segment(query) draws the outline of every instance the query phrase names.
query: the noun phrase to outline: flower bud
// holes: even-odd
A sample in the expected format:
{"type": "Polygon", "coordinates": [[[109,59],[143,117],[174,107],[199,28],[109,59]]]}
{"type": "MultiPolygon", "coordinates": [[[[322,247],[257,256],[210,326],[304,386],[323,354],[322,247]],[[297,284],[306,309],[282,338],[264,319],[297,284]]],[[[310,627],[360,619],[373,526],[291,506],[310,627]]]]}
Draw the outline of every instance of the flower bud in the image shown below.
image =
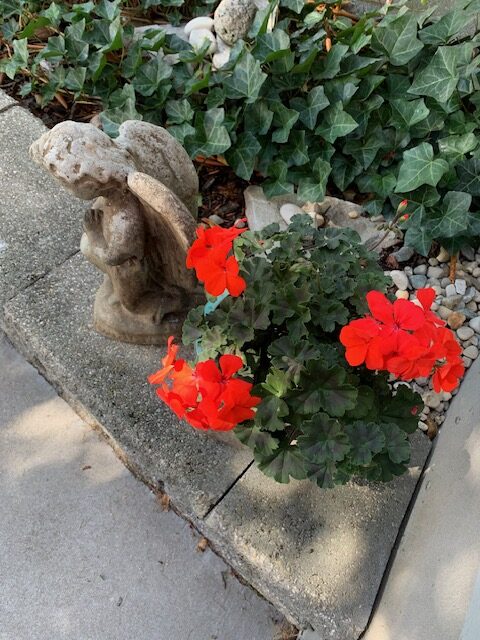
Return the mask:
{"type": "Polygon", "coordinates": [[[406,209],[408,205],[408,200],[404,199],[405,200],[402,200],[398,206],[397,211],[397,213],[401,213],[406,210],[406,209]]]}

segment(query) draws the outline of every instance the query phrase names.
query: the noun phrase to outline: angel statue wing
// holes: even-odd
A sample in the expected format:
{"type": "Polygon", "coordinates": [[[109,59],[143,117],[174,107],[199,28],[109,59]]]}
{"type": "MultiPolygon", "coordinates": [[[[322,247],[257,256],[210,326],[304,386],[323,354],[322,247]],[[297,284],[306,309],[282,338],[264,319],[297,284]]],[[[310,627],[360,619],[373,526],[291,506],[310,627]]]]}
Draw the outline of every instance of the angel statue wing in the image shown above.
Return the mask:
{"type": "Polygon", "coordinates": [[[161,285],[175,285],[187,291],[193,291],[197,286],[193,272],[186,267],[186,257],[188,249],[195,238],[196,222],[187,207],[173,191],[151,176],[141,172],[134,172],[128,175],[128,188],[136,196],[143,206],[145,222],[147,226],[145,256],[149,265],[150,277],[161,285]]]}
{"type": "Polygon", "coordinates": [[[197,214],[199,186],[198,177],[194,166],[183,146],[165,129],[147,122],[135,120],[127,120],[119,127],[119,135],[115,140],[115,144],[118,148],[126,150],[133,159],[137,170],[151,176],[173,191],[193,215],[197,214]]]}

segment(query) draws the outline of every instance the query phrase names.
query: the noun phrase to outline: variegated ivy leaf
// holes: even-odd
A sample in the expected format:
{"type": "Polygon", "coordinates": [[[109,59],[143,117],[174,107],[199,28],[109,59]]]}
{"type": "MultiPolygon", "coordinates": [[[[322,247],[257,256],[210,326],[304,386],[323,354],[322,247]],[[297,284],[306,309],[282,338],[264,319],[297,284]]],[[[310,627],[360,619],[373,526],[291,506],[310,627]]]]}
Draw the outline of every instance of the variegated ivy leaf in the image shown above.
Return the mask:
{"type": "Polygon", "coordinates": [[[372,49],[377,52],[387,54],[392,65],[397,66],[405,65],[417,55],[424,45],[417,37],[417,21],[414,14],[407,12],[387,24],[381,24],[373,31],[371,43],[372,49]]]}
{"type": "Polygon", "coordinates": [[[240,134],[234,146],[226,155],[226,159],[237,175],[245,180],[249,180],[253,172],[257,155],[261,148],[261,146],[256,137],[250,132],[240,134]]]}
{"type": "Polygon", "coordinates": [[[438,158],[434,158],[434,154],[432,145],[426,142],[404,152],[395,192],[409,192],[425,184],[436,186],[444,174],[448,171],[449,167],[448,163],[444,159],[438,158]]]}
{"type": "Polygon", "coordinates": [[[448,46],[438,48],[429,64],[423,69],[415,74],[414,80],[408,92],[417,95],[431,96],[441,103],[446,102],[452,95],[456,87],[459,80],[459,75],[457,71],[457,54],[456,47],[448,46]]]}
{"type": "Polygon", "coordinates": [[[465,192],[451,191],[445,195],[442,205],[442,215],[438,223],[432,230],[432,235],[437,238],[452,238],[463,234],[467,229],[469,221],[468,214],[472,199],[471,195],[465,192]]]}
{"type": "Polygon", "coordinates": [[[244,98],[246,103],[254,103],[258,97],[261,88],[267,78],[267,74],[261,70],[260,61],[255,59],[252,54],[246,51],[242,56],[235,66],[232,75],[223,80],[227,98],[244,98]]]}
{"type": "Polygon", "coordinates": [[[358,124],[348,113],[343,110],[343,106],[341,102],[339,102],[327,108],[322,115],[322,121],[315,131],[315,133],[321,136],[326,140],[331,143],[335,142],[337,138],[345,136],[355,130],[358,126],[358,124]]]}

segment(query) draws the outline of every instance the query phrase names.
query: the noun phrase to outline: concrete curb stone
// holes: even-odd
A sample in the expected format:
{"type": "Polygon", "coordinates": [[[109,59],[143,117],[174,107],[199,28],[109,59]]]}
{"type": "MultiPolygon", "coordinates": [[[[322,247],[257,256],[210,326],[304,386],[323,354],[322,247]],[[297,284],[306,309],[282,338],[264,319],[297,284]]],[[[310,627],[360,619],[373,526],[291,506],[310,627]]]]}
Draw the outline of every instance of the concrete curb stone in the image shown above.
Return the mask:
{"type": "Polygon", "coordinates": [[[158,369],[163,352],[160,348],[131,345],[110,340],[96,333],[91,326],[94,294],[103,276],[78,253],[15,297],[5,307],[5,330],[10,339],[62,394],[87,421],[99,425],[126,463],[147,483],[165,491],[182,514],[194,522],[202,518],[251,462],[251,453],[232,436],[224,442],[199,432],[178,421],[170,410],[155,396],[154,389],[146,381],[147,376],[158,369]]]}
{"type": "Polygon", "coordinates": [[[21,107],[14,106],[0,113],[0,317],[1,326],[1,310],[5,302],[39,278],[43,277],[53,266],[60,264],[78,250],[83,214],[88,205],[65,192],[43,171],[34,165],[28,155],[28,148],[46,129],[40,121],[21,107]]]}

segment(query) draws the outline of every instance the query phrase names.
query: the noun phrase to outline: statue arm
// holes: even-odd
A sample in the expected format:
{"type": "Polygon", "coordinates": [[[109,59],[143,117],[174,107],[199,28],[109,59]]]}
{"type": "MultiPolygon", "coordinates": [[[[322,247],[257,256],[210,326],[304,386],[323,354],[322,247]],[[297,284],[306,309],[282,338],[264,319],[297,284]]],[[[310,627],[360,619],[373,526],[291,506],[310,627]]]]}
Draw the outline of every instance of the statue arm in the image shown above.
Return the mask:
{"type": "Polygon", "coordinates": [[[128,207],[119,209],[112,214],[109,221],[107,233],[107,245],[104,251],[103,258],[106,264],[112,266],[117,266],[124,263],[129,260],[135,259],[139,260],[143,258],[145,245],[145,224],[143,218],[142,213],[136,203],[131,203],[128,207]]]}

